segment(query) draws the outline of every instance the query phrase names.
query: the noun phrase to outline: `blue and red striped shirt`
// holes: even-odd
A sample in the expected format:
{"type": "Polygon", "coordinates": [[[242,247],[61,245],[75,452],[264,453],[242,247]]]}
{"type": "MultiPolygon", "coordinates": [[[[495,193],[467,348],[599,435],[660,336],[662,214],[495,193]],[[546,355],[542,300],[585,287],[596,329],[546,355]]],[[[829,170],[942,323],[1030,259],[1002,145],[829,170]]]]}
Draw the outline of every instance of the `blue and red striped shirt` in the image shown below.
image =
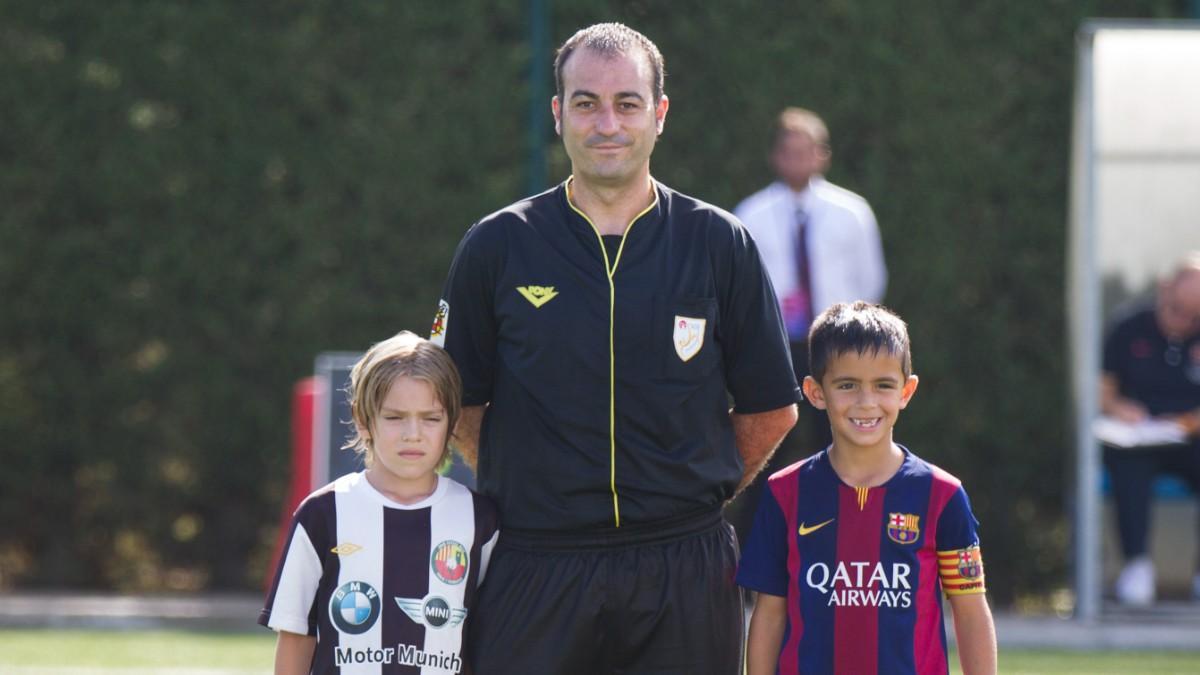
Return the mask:
{"type": "Polygon", "coordinates": [[[787,598],[787,624],[779,660],[779,673],[947,673],[948,669],[941,595],[985,592],[983,565],[978,546],[977,523],[959,479],[903,449],[905,457],[899,472],[880,487],[858,488],[845,484],[835,473],[826,450],[770,476],[738,569],[737,582],[748,589],[787,598]]]}

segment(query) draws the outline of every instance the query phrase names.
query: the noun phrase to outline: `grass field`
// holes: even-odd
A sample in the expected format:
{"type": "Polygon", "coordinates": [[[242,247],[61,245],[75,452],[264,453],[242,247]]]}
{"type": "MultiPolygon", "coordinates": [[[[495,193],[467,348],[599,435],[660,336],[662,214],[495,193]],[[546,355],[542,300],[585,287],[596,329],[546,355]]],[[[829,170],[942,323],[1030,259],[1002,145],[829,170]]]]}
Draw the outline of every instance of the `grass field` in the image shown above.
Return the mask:
{"type": "MultiPolygon", "coordinates": [[[[138,675],[245,675],[271,672],[274,637],[269,633],[199,633],[160,631],[0,630],[0,673],[7,675],[115,675],[120,672],[138,675]]],[[[1200,649],[1194,652],[1086,652],[1004,650],[1000,656],[1000,672],[1009,675],[1084,675],[1117,674],[1140,675],[1194,675],[1200,672],[1200,649]]]]}

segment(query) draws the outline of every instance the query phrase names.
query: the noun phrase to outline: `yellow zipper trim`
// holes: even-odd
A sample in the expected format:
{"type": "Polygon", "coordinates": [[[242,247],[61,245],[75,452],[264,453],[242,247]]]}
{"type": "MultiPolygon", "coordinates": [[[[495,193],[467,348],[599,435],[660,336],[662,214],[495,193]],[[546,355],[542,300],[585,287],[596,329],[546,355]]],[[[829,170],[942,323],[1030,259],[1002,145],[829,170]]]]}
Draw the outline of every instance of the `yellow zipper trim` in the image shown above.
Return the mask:
{"type": "Polygon", "coordinates": [[[609,311],[609,351],[610,413],[609,417],[610,453],[610,489],[613,496],[614,522],[616,527],[620,527],[618,495],[615,484],[615,288],[613,279],[621,258],[628,233],[636,221],[655,207],[658,202],[658,194],[652,182],[652,189],[654,193],[654,199],[648,207],[634,216],[624,231],[615,260],[610,263],[603,237],[594,223],[585,213],[575,206],[571,198],[571,176],[567,179],[565,188],[568,205],[586,221],[596,234],[605,265],[610,294],[609,311]]]}

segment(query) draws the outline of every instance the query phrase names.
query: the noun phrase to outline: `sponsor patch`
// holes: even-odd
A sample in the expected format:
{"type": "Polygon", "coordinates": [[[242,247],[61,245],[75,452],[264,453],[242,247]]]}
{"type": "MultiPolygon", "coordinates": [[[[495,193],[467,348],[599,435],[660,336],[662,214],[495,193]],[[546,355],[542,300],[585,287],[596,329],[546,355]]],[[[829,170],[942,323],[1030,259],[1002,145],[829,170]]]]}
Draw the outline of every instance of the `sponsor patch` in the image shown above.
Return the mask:
{"type": "Polygon", "coordinates": [[[436,577],[443,582],[451,585],[461,583],[466,577],[468,566],[468,556],[467,551],[461,543],[451,540],[441,542],[436,546],[431,557],[431,567],[436,577]]]}
{"type": "Polygon", "coordinates": [[[430,336],[430,341],[439,346],[444,348],[445,332],[447,327],[450,308],[449,303],[444,299],[440,299],[435,316],[431,327],[430,336]]]}
{"type": "Polygon", "coordinates": [[[433,595],[429,595],[422,599],[402,598],[395,598],[396,603],[413,622],[437,629],[457,626],[464,620],[467,614],[467,608],[452,608],[444,598],[433,595]]]}
{"type": "Polygon", "coordinates": [[[518,292],[536,308],[541,307],[559,294],[553,286],[523,286],[517,288],[518,292]]]}
{"type": "Polygon", "coordinates": [[[920,516],[911,514],[897,513],[890,513],[888,517],[887,532],[890,539],[900,544],[910,544],[916,541],[920,535],[919,522],[920,516]]]}
{"type": "Polygon", "coordinates": [[[380,616],[381,608],[380,599],[376,590],[366,582],[350,581],[339,587],[330,597],[329,612],[332,623],[341,632],[352,634],[360,634],[370,630],[380,616]]]}
{"type": "Polygon", "coordinates": [[[683,362],[687,362],[699,352],[703,345],[706,319],[675,315],[674,323],[673,339],[676,353],[683,362]]]}

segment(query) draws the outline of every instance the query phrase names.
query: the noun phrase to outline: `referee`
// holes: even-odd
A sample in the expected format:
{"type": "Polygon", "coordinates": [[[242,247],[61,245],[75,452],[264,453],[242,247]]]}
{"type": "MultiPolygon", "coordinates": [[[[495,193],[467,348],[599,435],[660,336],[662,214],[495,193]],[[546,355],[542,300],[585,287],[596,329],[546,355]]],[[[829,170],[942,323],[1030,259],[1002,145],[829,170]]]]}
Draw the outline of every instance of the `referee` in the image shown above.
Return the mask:
{"type": "Polygon", "coordinates": [[[464,378],[464,410],[455,439],[468,464],[477,466],[479,490],[498,501],[503,531],[471,618],[466,664],[479,674],[741,673],[744,607],[733,579],[738,553],[733,530],[722,518],[721,507],[756,474],[795,421],[798,392],[775,297],[752,240],[731,214],[657,183],[650,175],[649,159],[668,112],[661,52],[647,37],[621,24],[599,24],[579,31],[559,49],[555,63],[554,121],[572,165],[572,176],[556,187],[487,216],[470,228],[454,256],[431,336],[453,356],[464,378]]]}

